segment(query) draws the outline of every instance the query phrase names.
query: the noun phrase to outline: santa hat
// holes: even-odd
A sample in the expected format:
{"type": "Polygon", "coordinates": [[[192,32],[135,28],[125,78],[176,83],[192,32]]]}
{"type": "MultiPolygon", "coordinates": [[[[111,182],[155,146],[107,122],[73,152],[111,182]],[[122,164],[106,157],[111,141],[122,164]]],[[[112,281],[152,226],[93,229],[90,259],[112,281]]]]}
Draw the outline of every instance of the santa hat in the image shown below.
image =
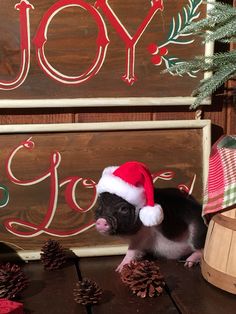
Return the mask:
{"type": "Polygon", "coordinates": [[[127,162],[122,165],[118,167],[109,167],[105,168],[99,181],[97,185],[97,190],[98,194],[105,192],[117,195],[124,199],[131,204],[135,206],[138,211],[139,209],[139,215],[140,219],[145,226],[151,226],[158,225],[162,222],[164,217],[162,209],[159,204],[154,204],[154,188],[152,178],[150,173],[147,167],[142,163],[134,161],[130,161],[132,162],[127,162]]]}

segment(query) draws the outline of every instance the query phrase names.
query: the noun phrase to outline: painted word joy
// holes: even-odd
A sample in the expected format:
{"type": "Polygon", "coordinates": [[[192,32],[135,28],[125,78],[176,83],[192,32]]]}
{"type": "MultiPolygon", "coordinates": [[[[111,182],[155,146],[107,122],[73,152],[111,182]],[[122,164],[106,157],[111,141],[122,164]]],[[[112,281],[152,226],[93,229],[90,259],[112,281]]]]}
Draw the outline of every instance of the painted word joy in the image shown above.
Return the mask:
{"type": "MultiPolygon", "coordinates": [[[[79,176],[72,176],[59,179],[59,167],[61,167],[61,162],[62,158],[60,152],[56,151],[50,154],[48,162],[48,166],[43,173],[27,180],[23,180],[13,172],[15,161],[19,152],[23,150],[30,153],[34,148],[35,144],[32,137],[21,143],[17,147],[13,148],[6,161],[6,175],[10,183],[15,184],[15,189],[19,186],[29,187],[38,185],[40,194],[40,187],[43,183],[49,186],[49,197],[44,201],[48,204],[42,210],[44,214],[43,218],[37,224],[17,217],[8,217],[2,222],[6,230],[18,237],[30,238],[38,236],[44,233],[50,235],[60,237],[70,237],[84,232],[95,225],[92,217],[89,222],[83,224],[75,228],[68,226],[68,230],[60,230],[60,228],[52,228],[51,226],[57,215],[58,211],[60,211],[59,192],[63,187],[64,198],[66,206],[78,216],[85,215],[88,211],[92,210],[96,202],[97,198],[96,182],[90,178],[83,178],[79,176]],[[86,202],[86,206],[82,207],[80,204],[80,197],[85,191],[85,189],[90,189],[91,191],[86,202]]],[[[175,173],[170,170],[159,170],[152,174],[154,184],[158,180],[171,180],[175,177],[175,173]]],[[[11,197],[6,185],[0,185],[0,189],[4,190],[0,204],[1,210],[9,208],[6,206],[11,199],[11,197]]],[[[190,194],[191,194],[195,181],[195,176],[190,185],[190,188],[183,184],[179,184],[178,188],[190,194]]]]}
{"type": "MultiPolygon", "coordinates": [[[[124,44],[126,57],[125,66],[125,73],[122,78],[128,85],[132,85],[137,79],[135,72],[135,50],[137,44],[145,30],[150,23],[157,11],[164,11],[163,0],[151,0],[150,7],[148,12],[141,23],[138,27],[134,35],[131,35],[116,15],[110,6],[107,0],[96,0],[94,6],[82,0],[59,0],[48,9],[44,14],[40,22],[36,33],[33,40],[36,50],[36,55],[39,65],[46,75],[52,79],[63,84],[76,85],[81,84],[91,79],[98,73],[102,66],[106,57],[108,46],[110,42],[108,35],[107,27],[103,18],[99,11],[101,10],[124,44]],[[76,76],[71,76],[63,74],[53,67],[48,60],[45,53],[45,46],[47,42],[47,35],[50,24],[56,14],[68,7],[77,7],[87,12],[96,23],[98,34],[96,42],[96,51],[95,56],[90,66],[82,73],[76,76]]],[[[28,0],[22,0],[15,5],[15,9],[19,11],[20,31],[20,43],[21,57],[19,71],[18,75],[13,79],[9,81],[0,80],[0,89],[5,90],[10,90],[18,88],[26,80],[30,67],[30,39],[31,35],[30,30],[30,10],[34,9],[33,5],[28,0]]]]}

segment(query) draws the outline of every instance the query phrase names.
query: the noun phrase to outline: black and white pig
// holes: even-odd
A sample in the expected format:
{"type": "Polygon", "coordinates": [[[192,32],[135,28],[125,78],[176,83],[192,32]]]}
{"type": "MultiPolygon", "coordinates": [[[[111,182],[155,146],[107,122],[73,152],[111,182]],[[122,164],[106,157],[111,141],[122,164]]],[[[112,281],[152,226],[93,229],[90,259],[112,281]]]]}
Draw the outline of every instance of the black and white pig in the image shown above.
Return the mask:
{"type": "Polygon", "coordinates": [[[185,266],[191,267],[196,263],[200,261],[206,235],[207,229],[201,216],[201,206],[190,196],[178,189],[171,188],[159,189],[154,189],[151,176],[145,165],[137,162],[128,162],[119,167],[109,167],[104,170],[101,178],[97,186],[98,194],[99,194],[97,207],[95,211],[96,223],[96,228],[99,233],[106,235],[116,235],[124,237],[128,239],[129,245],[128,250],[123,260],[117,268],[117,271],[121,271],[124,265],[135,259],[139,259],[147,253],[151,253],[155,255],[169,259],[175,259],[186,258],[185,266]]]}

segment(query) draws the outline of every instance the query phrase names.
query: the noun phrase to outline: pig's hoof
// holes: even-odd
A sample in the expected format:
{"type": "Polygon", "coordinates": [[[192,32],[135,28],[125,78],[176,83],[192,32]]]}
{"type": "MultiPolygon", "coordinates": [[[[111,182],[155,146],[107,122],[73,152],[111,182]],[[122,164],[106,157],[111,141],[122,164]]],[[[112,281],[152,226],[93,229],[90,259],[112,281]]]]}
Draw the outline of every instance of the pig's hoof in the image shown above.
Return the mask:
{"type": "Polygon", "coordinates": [[[127,264],[127,262],[123,263],[123,262],[120,264],[119,265],[116,269],[117,270],[115,271],[120,273],[122,270],[125,264],[127,264]]]}
{"type": "Polygon", "coordinates": [[[120,264],[116,269],[117,270],[115,271],[120,273],[122,271],[123,265],[120,264]]]}
{"type": "Polygon", "coordinates": [[[194,252],[187,258],[185,263],[184,266],[190,268],[200,263],[202,255],[202,251],[200,250],[198,250],[194,252]]]}

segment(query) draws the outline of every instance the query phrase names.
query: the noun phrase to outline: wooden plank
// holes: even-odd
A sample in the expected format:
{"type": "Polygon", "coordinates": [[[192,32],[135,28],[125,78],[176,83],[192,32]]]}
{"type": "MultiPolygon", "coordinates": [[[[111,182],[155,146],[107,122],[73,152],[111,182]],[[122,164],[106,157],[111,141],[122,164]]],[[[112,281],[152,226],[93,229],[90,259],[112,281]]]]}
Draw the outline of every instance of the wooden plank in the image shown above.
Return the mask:
{"type": "Polygon", "coordinates": [[[70,123],[74,122],[74,115],[72,110],[64,109],[60,108],[54,109],[21,109],[0,109],[0,124],[28,124],[59,123],[70,123]]]}
{"type": "Polygon", "coordinates": [[[236,303],[236,296],[217,288],[206,281],[201,274],[200,265],[190,269],[184,267],[183,263],[172,261],[160,261],[160,269],[164,276],[170,291],[172,297],[182,314],[216,314],[214,313],[223,314],[228,314],[235,313],[236,303]]]}
{"type": "Polygon", "coordinates": [[[75,115],[75,122],[91,122],[120,121],[138,121],[153,120],[152,117],[152,113],[153,109],[150,107],[146,107],[138,109],[130,108],[114,107],[110,108],[108,107],[104,108],[88,108],[84,109],[80,108],[77,109],[75,115]]]}
{"type": "Polygon", "coordinates": [[[97,1],[95,5],[93,0],[79,1],[70,1],[38,0],[36,4],[31,1],[22,0],[15,10],[16,0],[1,0],[0,25],[1,34],[0,47],[0,106],[5,107],[14,106],[19,107],[100,106],[118,104],[136,106],[139,102],[139,97],[143,105],[162,105],[189,104],[193,101],[193,97],[189,97],[198,80],[203,77],[201,73],[197,74],[197,78],[187,77],[177,77],[170,74],[161,75],[161,71],[172,64],[205,53],[205,46],[201,44],[201,39],[190,36],[182,36],[180,32],[184,26],[197,18],[199,12],[203,17],[206,13],[206,5],[199,6],[199,1],[191,1],[191,10],[188,9],[189,1],[183,0],[176,0],[156,1],[152,4],[144,0],[140,0],[135,3],[131,0],[121,0],[97,1]]]}
{"type": "Polygon", "coordinates": [[[209,121],[201,120],[190,120],[186,121],[161,121],[101,123],[93,124],[86,123],[80,124],[52,124],[0,126],[1,133],[0,137],[2,150],[0,167],[2,190],[0,240],[23,254],[30,259],[28,250],[38,253],[47,236],[59,238],[62,245],[72,248],[103,248],[103,254],[108,254],[105,247],[118,246],[125,243],[120,240],[102,236],[94,229],[94,216],[93,212],[97,196],[96,185],[104,168],[113,165],[120,165],[127,161],[134,160],[146,163],[153,175],[153,180],[156,187],[189,188],[196,199],[201,200],[206,171],[207,159],[209,152],[209,121]],[[169,180],[165,180],[165,173],[169,174],[169,180]],[[174,150],[174,154],[169,153],[174,150]]]}
{"type": "Polygon", "coordinates": [[[115,269],[120,262],[122,257],[120,256],[113,256],[115,257],[80,258],[80,269],[83,277],[86,277],[97,282],[97,283],[103,291],[103,296],[100,304],[93,307],[91,311],[95,314],[100,314],[111,313],[115,314],[126,313],[144,313],[157,314],[155,313],[171,314],[178,313],[178,311],[166,292],[159,297],[153,298],[142,299],[134,295],[130,291],[122,282],[119,275],[115,270],[115,269]]]}
{"type": "Polygon", "coordinates": [[[212,232],[211,233],[207,247],[208,248],[204,250],[204,258],[211,267],[222,272],[226,272],[229,258],[230,248],[230,244],[232,243],[233,231],[219,224],[215,223],[214,224],[214,231],[212,232]],[[217,251],[214,249],[217,248],[217,251]]]}
{"type": "MultiPolygon", "coordinates": [[[[114,271],[116,267],[122,259],[122,256],[115,256],[111,257],[99,257],[81,258],[79,264],[83,279],[88,278],[96,282],[104,292],[100,303],[92,307],[92,314],[102,314],[111,313],[115,314],[126,313],[147,313],[154,314],[158,313],[169,314],[175,313],[190,314],[226,314],[235,313],[236,301],[235,295],[226,292],[217,288],[205,281],[201,274],[199,266],[191,269],[185,268],[182,263],[175,261],[158,260],[160,270],[164,276],[168,289],[169,294],[165,293],[160,297],[144,299],[135,296],[130,291],[121,281],[119,274],[114,271]]],[[[42,314],[43,313],[51,314],[86,313],[85,308],[79,305],[74,302],[72,293],[75,283],[78,279],[74,265],[71,265],[63,269],[52,272],[45,271],[39,262],[31,262],[25,265],[24,270],[29,279],[30,285],[23,293],[20,301],[23,302],[26,313],[42,314]]]]}
{"type": "MultiPolygon", "coordinates": [[[[207,282],[203,277],[199,266],[189,269],[184,267],[183,262],[159,260],[160,270],[164,276],[170,294],[180,313],[185,314],[222,314],[235,312],[236,302],[235,295],[229,293],[215,287],[207,282]]],[[[96,314],[104,313],[108,313],[112,306],[112,312],[117,313],[121,313],[121,311],[126,311],[131,313],[135,312],[135,303],[137,305],[136,310],[139,309],[140,313],[158,313],[162,313],[162,302],[166,302],[163,296],[152,300],[148,299],[148,302],[143,306],[142,301],[146,302],[147,300],[143,300],[135,299],[134,304],[130,300],[134,300],[134,296],[127,295],[129,290],[122,286],[119,276],[115,271],[116,267],[122,259],[121,255],[117,257],[97,258],[82,258],[80,262],[80,266],[83,276],[89,276],[94,280],[98,282],[102,288],[108,291],[107,295],[112,292],[114,297],[111,300],[105,301],[99,306],[94,309],[96,314]],[[152,304],[149,312],[149,303],[152,304]]],[[[168,306],[166,308],[163,313],[168,313],[168,306]]]]}
{"type": "Polygon", "coordinates": [[[43,265],[39,262],[29,262],[22,268],[29,280],[29,285],[23,293],[20,302],[23,302],[25,313],[43,314],[41,313],[54,314],[71,314],[86,313],[86,309],[82,306],[76,303],[73,298],[73,290],[78,279],[75,265],[71,264],[61,269],[53,271],[48,271],[44,270],[43,265]]]}

